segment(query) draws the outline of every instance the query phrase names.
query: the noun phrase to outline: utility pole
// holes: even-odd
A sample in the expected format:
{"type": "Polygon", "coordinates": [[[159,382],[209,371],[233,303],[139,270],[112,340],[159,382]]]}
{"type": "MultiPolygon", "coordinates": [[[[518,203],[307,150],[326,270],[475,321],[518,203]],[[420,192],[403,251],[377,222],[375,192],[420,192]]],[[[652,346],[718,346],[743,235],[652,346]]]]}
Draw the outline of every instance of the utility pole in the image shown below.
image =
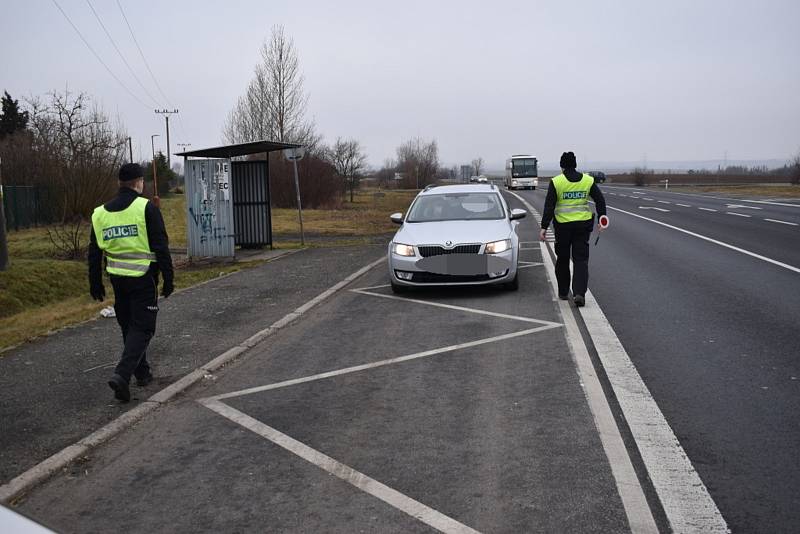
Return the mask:
{"type": "Polygon", "coordinates": [[[169,131],[169,114],[176,114],[180,111],[177,108],[173,110],[169,110],[165,109],[159,110],[158,109],[154,110],[156,114],[161,114],[165,115],[166,123],[167,152],[167,160],[168,166],[171,170],[170,144],[169,131]]]}
{"type": "Polygon", "coordinates": [[[132,163],[133,163],[132,145],[132,141],[131,137],[128,137],[127,139],[129,147],[129,162],[132,163]]]}
{"type": "Polygon", "coordinates": [[[7,270],[8,264],[8,255],[7,240],[3,196],[2,173],[2,158],[0,158],[0,272],[7,270]]]}
{"type": "Polygon", "coordinates": [[[153,200],[155,205],[160,208],[160,200],[158,195],[157,178],[157,172],[155,156],[154,145],[154,138],[160,136],[159,134],[152,134],[151,137],[152,161],[153,179],[153,200]]]}

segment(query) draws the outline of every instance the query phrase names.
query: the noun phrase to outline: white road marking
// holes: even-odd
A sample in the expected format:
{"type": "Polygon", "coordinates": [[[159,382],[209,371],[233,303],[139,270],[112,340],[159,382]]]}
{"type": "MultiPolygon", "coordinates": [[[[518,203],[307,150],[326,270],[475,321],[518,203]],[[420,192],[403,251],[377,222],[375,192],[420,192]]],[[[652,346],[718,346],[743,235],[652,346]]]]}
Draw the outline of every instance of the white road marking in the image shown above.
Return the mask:
{"type": "Polygon", "coordinates": [[[743,208],[757,210],[762,210],[762,208],[753,206],[749,206],[740,204],[727,204],[727,209],[738,209],[743,208]]]}
{"type": "Polygon", "coordinates": [[[543,263],[537,262],[520,262],[519,261],[520,265],[518,265],[518,270],[520,269],[533,267],[545,265],[543,263]]]}
{"type": "Polygon", "coordinates": [[[672,225],[621,209],[610,206],[608,208],[636,217],[649,221],[654,223],[692,236],[718,245],[752,257],[800,274],[800,268],[769,258],[758,254],[700,234],[672,225]]]}
{"type": "Polygon", "coordinates": [[[587,292],[586,305],[580,312],[636,443],[651,480],[668,519],[673,532],[728,532],[727,524],[641,377],[610,324],[591,293],[587,292]]]}
{"type": "MultiPolygon", "coordinates": [[[[620,433],[576,322],[567,301],[556,300],[565,326],[565,333],[591,411],[622,502],[631,531],[635,534],[644,533],[657,533],[658,529],[620,433]]],[[[557,291],[556,282],[551,273],[555,270],[546,245],[542,242],[541,247],[543,260],[546,264],[545,270],[549,279],[554,301],[557,291]]],[[[540,219],[541,217],[525,199],[519,195],[511,193],[540,219]]]]}
{"type": "Polygon", "coordinates": [[[368,287],[360,288],[358,289],[365,290],[370,290],[384,288],[389,287],[392,285],[390,284],[383,284],[381,285],[372,286],[368,287]]]}
{"type": "Polygon", "coordinates": [[[764,219],[765,221],[782,224],[787,225],[798,226],[798,223],[789,222],[785,221],[770,219],[764,219]]]}
{"type": "Polygon", "coordinates": [[[642,197],[642,199],[647,201],[651,201],[653,200],[652,198],[642,197]]]}
{"type": "Polygon", "coordinates": [[[266,385],[254,387],[215,396],[208,398],[216,400],[222,400],[296,385],[354,373],[427,357],[458,350],[506,340],[560,327],[560,323],[551,323],[543,326],[458,344],[448,346],[397,357],[321,373],[304,377],[266,385]]]}
{"type": "Polygon", "coordinates": [[[451,305],[437,302],[427,301],[377,293],[370,292],[360,289],[352,289],[351,292],[377,297],[416,303],[421,304],[467,312],[520,321],[524,322],[535,323],[552,326],[561,326],[560,324],[542,320],[519,316],[505,314],[478,309],[451,305]]]}
{"type": "MultiPolygon", "coordinates": [[[[699,198],[723,200],[735,202],[743,202],[778,206],[782,206],[800,208],[800,203],[792,204],[794,203],[778,202],[773,199],[763,200],[734,199],[732,198],[700,194],[679,192],[675,191],[670,191],[670,194],[689,196],[699,198]]],[[[608,185],[608,188],[616,187],[608,185]]],[[[645,193],[643,192],[637,191],[637,193],[645,193]]]]}
{"type": "Polygon", "coordinates": [[[717,210],[715,209],[701,207],[697,209],[710,212],[717,212],[717,210]]]}
{"type": "Polygon", "coordinates": [[[624,194],[619,194],[618,196],[627,198],[629,196],[624,194]]]}
{"type": "MultiPolygon", "coordinates": [[[[593,418],[606,455],[632,532],[636,534],[643,533],[657,533],[658,529],[611,410],[576,321],[571,311],[569,302],[558,299],[557,304],[564,323],[566,336],[593,418]]],[[[551,274],[554,270],[554,266],[546,247],[542,244],[542,255],[546,264],[546,270],[554,299],[558,290],[556,280],[551,274]]]]}
{"type": "Polygon", "coordinates": [[[383,501],[393,507],[442,532],[458,534],[479,534],[477,531],[435,510],[328,456],[253,418],[223,403],[213,400],[201,400],[200,402],[207,408],[279,446],[314,465],[326,472],[383,501]]]}
{"type": "Polygon", "coordinates": [[[742,217],[750,218],[751,216],[749,215],[732,212],[726,212],[726,214],[742,217]]]}
{"type": "Polygon", "coordinates": [[[648,210],[656,210],[662,212],[669,212],[670,210],[662,208],[649,206],[639,206],[639,209],[648,210]]]}
{"type": "Polygon", "coordinates": [[[660,200],[657,202],[667,204],[671,204],[671,202],[667,201],[660,200]]]}
{"type": "Polygon", "coordinates": [[[677,206],[686,207],[691,207],[691,205],[684,204],[680,203],[676,203],[677,206]]]}

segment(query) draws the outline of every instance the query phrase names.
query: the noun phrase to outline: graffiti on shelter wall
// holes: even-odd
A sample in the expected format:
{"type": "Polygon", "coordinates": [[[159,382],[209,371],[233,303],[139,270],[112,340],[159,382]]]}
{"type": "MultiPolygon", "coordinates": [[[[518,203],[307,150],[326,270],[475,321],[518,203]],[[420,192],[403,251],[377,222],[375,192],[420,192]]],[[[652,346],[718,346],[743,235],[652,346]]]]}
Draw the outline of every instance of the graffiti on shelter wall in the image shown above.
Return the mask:
{"type": "Polygon", "coordinates": [[[204,161],[200,162],[191,162],[191,177],[197,185],[194,192],[189,208],[189,214],[197,229],[200,233],[199,240],[201,244],[213,241],[220,244],[230,236],[225,225],[219,221],[218,212],[220,201],[226,201],[230,199],[229,178],[229,165],[227,161],[220,162],[204,161]]]}

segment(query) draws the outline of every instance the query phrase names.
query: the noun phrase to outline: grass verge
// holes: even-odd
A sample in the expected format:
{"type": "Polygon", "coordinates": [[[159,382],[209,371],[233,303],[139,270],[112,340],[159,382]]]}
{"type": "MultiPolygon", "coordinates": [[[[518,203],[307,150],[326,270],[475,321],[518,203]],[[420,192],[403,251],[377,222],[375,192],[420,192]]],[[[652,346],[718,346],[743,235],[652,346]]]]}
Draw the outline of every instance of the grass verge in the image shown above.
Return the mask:
{"type": "Polygon", "coordinates": [[[800,186],[786,185],[732,185],[730,186],[678,186],[672,187],[669,189],[682,192],[712,193],[733,196],[765,198],[800,198],[800,186]]]}

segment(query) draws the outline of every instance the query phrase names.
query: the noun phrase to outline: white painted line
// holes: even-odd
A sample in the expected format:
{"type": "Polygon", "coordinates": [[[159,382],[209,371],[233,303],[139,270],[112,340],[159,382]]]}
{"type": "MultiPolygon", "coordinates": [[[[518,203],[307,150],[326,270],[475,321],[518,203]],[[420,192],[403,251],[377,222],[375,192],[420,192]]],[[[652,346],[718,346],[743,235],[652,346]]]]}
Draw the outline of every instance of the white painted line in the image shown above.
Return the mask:
{"type": "Polygon", "coordinates": [[[619,194],[618,196],[627,198],[629,196],[624,194],[619,194]]]}
{"type": "MultiPolygon", "coordinates": [[[[598,433],[613,474],[617,489],[623,504],[632,533],[657,533],[658,529],[614,418],[576,321],[571,311],[569,301],[557,299],[557,304],[564,323],[566,337],[577,368],[598,433]]],[[[555,278],[551,274],[555,269],[545,244],[542,244],[542,255],[546,264],[546,270],[554,299],[558,290],[555,278]]]]}
{"type": "Polygon", "coordinates": [[[798,226],[798,223],[789,222],[785,221],[770,219],[764,219],[765,221],[782,224],[787,225],[798,226]]]}
{"type": "Polygon", "coordinates": [[[414,299],[392,295],[382,294],[369,292],[357,289],[351,289],[350,291],[366,295],[377,297],[404,301],[444,308],[467,312],[520,321],[555,326],[561,326],[560,324],[542,320],[519,316],[505,314],[483,310],[452,305],[436,302],[414,299]]]}
{"type": "Polygon", "coordinates": [[[727,204],[727,209],[739,209],[746,208],[744,209],[762,210],[762,208],[758,207],[739,204],[727,204]]]}
{"type": "Polygon", "coordinates": [[[715,209],[701,207],[697,209],[710,212],[717,212],[717,210],[715,209]]]}
{"type": "Polygon", "coordinates": [[[667,201],[660,200],[657,202],[661,203],[666,204],[671,204],[671,202],[667,201]]]}
{"type": "Polygon", "coordinates": [[[323,300],[379,264],[385,263],[386,255],[358,270],[296,310],[232,348],[158,392],[136,407],[126,412],[75,444],[69,446],[26,471],[0,487],[0,502],[7,503],[42,482],[89,450],[131,426],[146,414],[152,411],[204,377],[207,371],[212,371],[238,356],[298,317],[310,308],[310,303],[318,304],[323,300]]]}
{"type": "Polygon", "coordinates": [[[383,284],[381,285],[373,286],[361,288],[357,288],[365,291],[370,290],[384,288],[389,287],[392,285],[390,284],[383,284]]]}
{"type": "Polygon", "coordinates": [[[692,207],[691,205],[679,203],[676,203],[677,206],[685,207],[689,208],[687,207],[692,207]]]}
{"type": "Polygon", "coordinates": [[[800,274],[800,268],[790,265],[726,243],[688,230],[627,211],[617,208],[609,206],[609,209],[611,209],[672,229],[715,244],[752,257],[800,274]]]}
{"type": "Polygon", "coordinates": [[[647,201],[651,201],[653,200],[652,198],[642,197],[642,199],[647,201]]]}
{"type": "Polygon", "coordinates": [[[749,215],[732,212],[726,212],[726,214],[731,215],[748,218],[752,217],[749,215]]]}
{"type": "Polygon", "coordinates": [[[645,384],[607,319],[591,293],[587,291],[585,308],[579,309],[635,441],[673,532],[728,532],[727,524],[645,384]]]}
{"type": "Polygon", "coordinates": [[[538,262],[519,262],[522,264],[518,266],[518,270],[521,269],[539,266],[543,266],[545,264],[538,262]]]}
{"type": "Polygon", "coordinates": [[[203,400],[204,406],[220,415],[266,439],[325,471],[420,521],[442,532],[457,534],[479,534],[477,531],[437,511],[326,455],[255,419],[227,405],[215,400],[203,400]]]}
{"type": "MultiPolygon", "coordinates": [[[[566,337],[591,411],[622,502],[631,531],[635,534],[646,533],[657,533],[658,529],[614,418],[578,327],[567,301],[556,300],[557,284],[553,276],[554,266],[546,245],[541,243],[542,258],[546,265],[545,270],[550,283],[552,297],[556,302],[564,323],[566,337]]],[[[531,209],[530,204],[521,196],[511,193],[531,209]]]]}
{"type": "Polygon", "coordinates": [[[639,209],[646,210],[655,210],[661,212],[669,212],[670,210],[662,208],[650,206],[639,206],[639,209]]]}
{"type": "Polygon", "coordinates": [[[427,357],[458,350],[497,342],[560,327],[563,325],[556,323],[551,323],[539,327],[458,344],[364,364],[290,380],[241,390],[218,395],[208,398],[216,400],[222,400],[296,385],[354,373],[427,357]]]}

